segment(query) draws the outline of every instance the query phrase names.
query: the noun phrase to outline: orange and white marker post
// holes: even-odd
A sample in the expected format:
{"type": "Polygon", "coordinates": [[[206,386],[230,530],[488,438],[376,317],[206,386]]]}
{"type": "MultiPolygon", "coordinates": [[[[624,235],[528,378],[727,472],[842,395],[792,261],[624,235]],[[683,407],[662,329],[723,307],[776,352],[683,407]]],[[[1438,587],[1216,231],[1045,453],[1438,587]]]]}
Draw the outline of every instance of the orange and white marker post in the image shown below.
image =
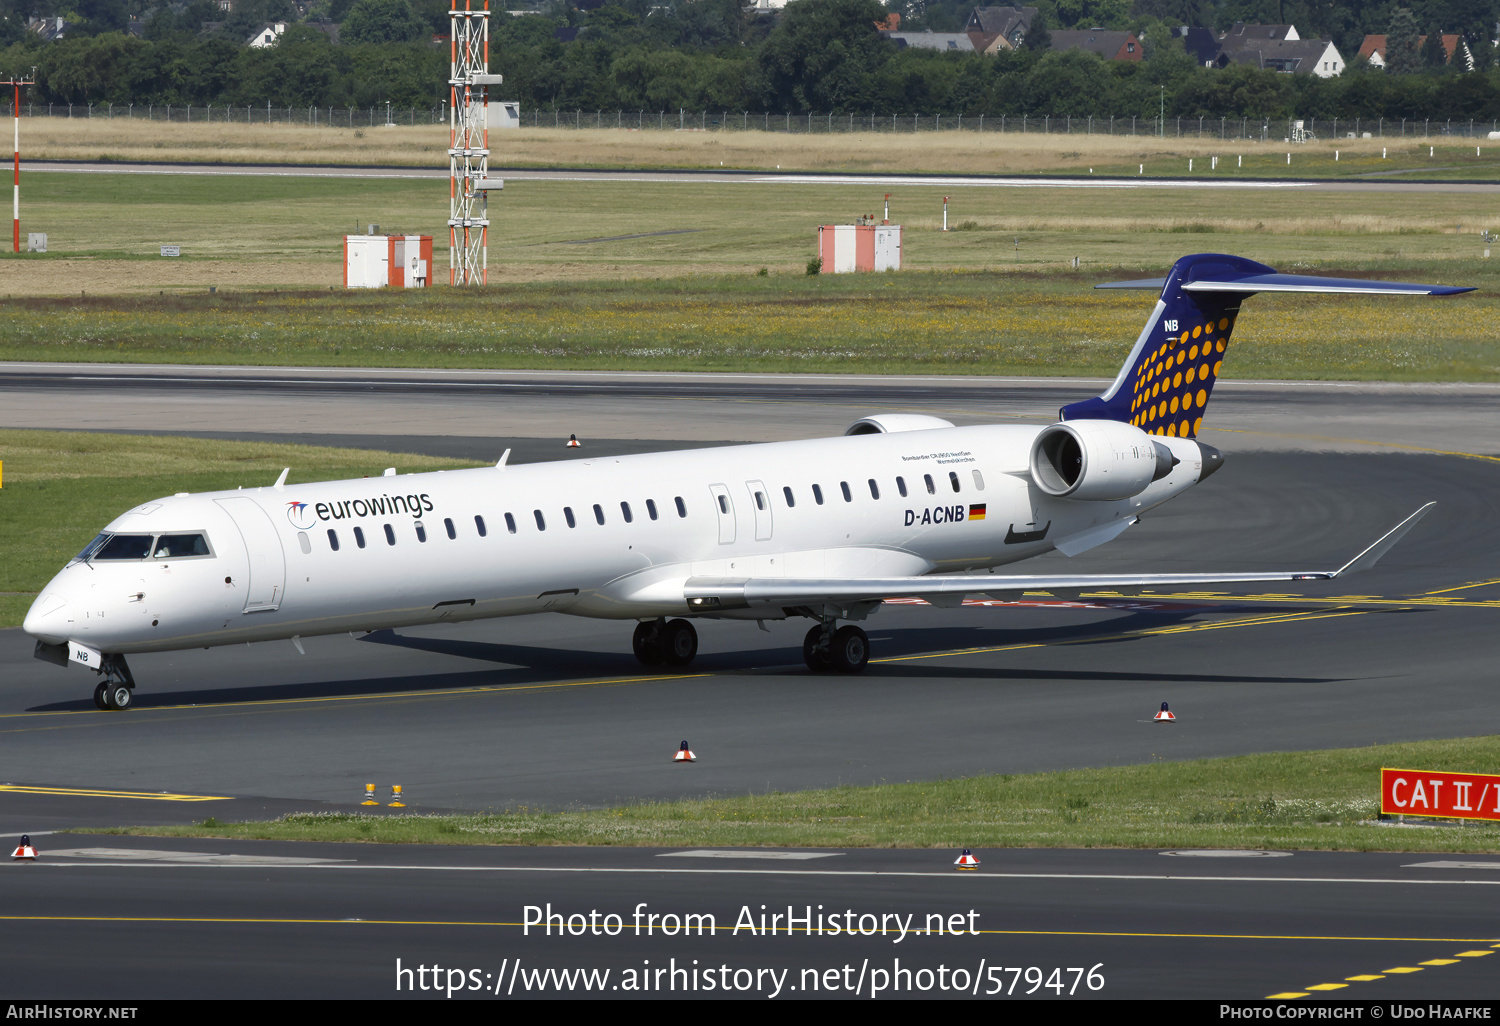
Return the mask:
{"type": "Polygon", "coordinates": [[[943,200],[943,218],[942,231],[948,231],[948,207],[949,197],[944,195],[943,200]]]}
{"type": "Polygon", "coordinates": [[[13,79],[5,83],[13,86],[14,154],[13,201],[13,250],[17,253],[21,253],[21,242],[19,208],[20,180],[19,155],[19,92],[21,85],[34,85],[34,73],[32,80],[13,79]]]}

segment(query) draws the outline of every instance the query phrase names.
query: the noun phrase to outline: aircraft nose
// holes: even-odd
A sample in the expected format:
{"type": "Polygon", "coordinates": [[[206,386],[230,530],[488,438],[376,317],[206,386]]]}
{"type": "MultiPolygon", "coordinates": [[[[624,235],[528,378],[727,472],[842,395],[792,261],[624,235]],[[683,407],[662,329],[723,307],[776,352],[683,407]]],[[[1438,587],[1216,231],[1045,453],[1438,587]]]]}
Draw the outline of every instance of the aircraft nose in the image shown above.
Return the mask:
{"type": "Polygon", "coordinates": [[[68,601],[64,595],[54,592],[43,592],[32,605],[23,622],[23,629],[27,634],[51,644],[62,644],[68,640],[68,601]]]}

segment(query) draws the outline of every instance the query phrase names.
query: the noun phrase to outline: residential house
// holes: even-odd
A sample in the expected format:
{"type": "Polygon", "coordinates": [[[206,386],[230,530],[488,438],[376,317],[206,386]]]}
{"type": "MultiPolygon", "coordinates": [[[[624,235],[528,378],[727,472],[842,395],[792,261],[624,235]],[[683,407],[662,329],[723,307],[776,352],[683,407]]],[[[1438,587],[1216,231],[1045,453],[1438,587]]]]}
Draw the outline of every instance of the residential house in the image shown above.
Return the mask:
{"type": "Polygon", "coordinates": [[[1014,50],[1020,47],[1038,11],[1033,7],[975,7],[971,13],[965,29],[974,50],[983,53],[992,54],[1002,50],[1014,50]]]}
{"type": "Polygon", "coordinates": [[[1301,40],[1294,25],[1266,25],[1237,22],[1220,39],[1221,50],[1239,49],[1254,41],[1276,40],[1293,42],[1301,40]]]}
{"type": "Polygon", "coordinates": [[[274,45],[278,37],[286,31],[286,22],[266,23],[254,32],[247,40],[245,46],[252,48],[265,48],[274,45]]]}
{"type": "Polygon", "coordinates": [[[891,40],[900,49],[927,49],[947,52],[974,53],[974,47],[967,33],[941,33],[929,32],[883,32],[882,35],[891,40]]]}
{"type": "Polygon", "coordinates": [[[32,17],[27,20],[27,29],[35,32],[45,41],[57,41],[63,39],[69,25],[61,16],[56,17],[32,17]]]}
{"type": "Polygon", "coordinates": [[[1200,66],[1212,67],[1222,49],[1219,40],[1210,28],[1195,26],[1181,26],[1172,28],[1172,37],[1183,39],[1186,52],[1195,59],[1200,66]]]}
{"type": "Polygon", "coordinates": [[[1049,30],[1051,41],[1051,49],[1058,51],[1081,49],[1098,54],[1106,60],[1141,61],[1144,57],[1140,41],[1129,31],[1118,31],[1095,28],[1087,30],[1049,30]]]}
{"type": "MultiPolygon", "coordinates": [[[[1474,65],[1472,53],[1461,35],[1444,33],[1441,37],[1446,56],[1446,62],[1452,64],[1456,62],[1466,70],[1473,71],[1474,65]]],[[[1388,37],[1384,34],[1371,34],[1366,36],[1360,48],[1359,55],[1366,58],[1372,66],[1382,68],[1386,66],[1385,55],[1388,37]]],[[[1427,36],[1421,35],[1418,41],[1419,52],[1426,41],[1427,36]]]]}
{"type": "Polygon", "coordinates": [[[1340,75],[1346,64],[1332,41],[1325,39],[1312,40],[1259,38],[1250,37],[1240,48],[1230,50],[1226,45],[1215,62],[1218,67],[1239,64],[1288,73],[1306,73],[1325,78],[1340,75]]]}

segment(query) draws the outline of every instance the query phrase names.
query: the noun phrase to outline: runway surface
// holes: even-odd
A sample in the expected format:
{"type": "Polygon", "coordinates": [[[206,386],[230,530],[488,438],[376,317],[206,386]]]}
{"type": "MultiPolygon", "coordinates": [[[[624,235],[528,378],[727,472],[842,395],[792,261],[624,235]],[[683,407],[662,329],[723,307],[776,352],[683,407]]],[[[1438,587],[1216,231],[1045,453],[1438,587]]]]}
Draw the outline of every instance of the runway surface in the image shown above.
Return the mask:
{"type": "MultiPolygon", "coordinates": [[[[700,657],[689,673],[644,675],[629,654],[628,625],[543,616],[373,635],[305,639],[305,658],[286,643],[133,658],[139,698],[126,715],[93,710],[90,675],[35,661],[21,631],[0,634],[0,832],[275,815],[288,810],[353,807],[366,782],[403,783],[413,810],[559,807],[1352,745],[1500,732],[1491,685],[1500,564],[1493,538],[1500,493],[1490,387],[1221,385],[1212,412],[1225,469],[1104,548],[1067,562],[1074,571],[1331,568],[1428,499],[1440,506],[1371,573],[1291,595],[986,604],[951,610],[892,603],[868,622],[876,659],[862,677],[810,676],[800,664],[801,623],[702,623],[700,657]],[[667,761],[683,737],[701,757],[688,768],[667,761]],[[1147,722],[1164,699],[1181,718],[1170,728],[1147,722]]],[[[304,864],[84,856],[7,867],[5,910],[28,924],[25,975],[43,995],[394,995],[395,959],[494,972],[517,955],[530,967],[634,968],[672,958],[756,968],[882,967],[920,945],[881,938],[521,938],[516,926],[527,902],[628,914],[635,904],[732,916],[742,903],[948,914],[979,909],[983,929],[1032,931],[925,940],[909,965],[1104,966],[1105,996],[1259,997],[1373,974],[1325,997],[1484,996],[1494,992],[1485,950],[1495,869],[1406,869],[1436,857],[1313,854],[1214,862],[1147,852],[988,852],[974,877],[951,870],[954,853],[854,851],[755,876],[740,859],[696,860],[636,850],[390,849],[39,835],[45,851],[107,847],[272,856],[304,864]],[[733,867],[732,873],[666,873],[665,865],[733,867]],[[834,863],[859,875],[807,876],[834,863]]],[[[505,445],[525,459],[560,457],[568,418],[594,455],[665,447],[674,431],[733,442],[834,429],[883,407],[1038,420],[1098,383],[600,375],[487,375],[6,366],[0,376],[0,424],[257,437],[491,458],[505,445]]],[[[1052,555],[1027,564],[1039,573],[1064,561],[1052,555]]]]}
{"type": "MultiPolygon", "coordinates": [[[[1157,189],[1188,192],[1209,189],[1288,190],[1322,192],[1453,192],[1482,194],[1500,191],[1500,182],[1450,181],[1403,181],[1380,177],[1335,180],[1315,179],[1155,178],[1151,177],[923,174],[879,174],[711,171],[556,169],[505,168],[490,166],[490,176],[517,181],[626,182],[744,184],[933,186],[948,188],[1052,188],[1157,189]]],[[[441,168],[292,165],[245,165],[61,161],[22,161],[23,173],[50,172],[277,177],[311,177],[446,180],[449,174],[441,168]]]]}

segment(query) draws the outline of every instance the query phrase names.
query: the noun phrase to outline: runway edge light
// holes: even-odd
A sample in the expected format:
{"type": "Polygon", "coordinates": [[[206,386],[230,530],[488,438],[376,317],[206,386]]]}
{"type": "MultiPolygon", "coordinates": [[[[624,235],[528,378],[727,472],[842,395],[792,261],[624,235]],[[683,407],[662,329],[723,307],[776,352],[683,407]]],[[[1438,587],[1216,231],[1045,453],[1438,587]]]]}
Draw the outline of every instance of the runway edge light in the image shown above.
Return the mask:
{"type": "Polygon", "coordinates": [[[17,861],[26,860],[33,860],[37,858],[37,853],[30,840],[29,835],[22,835],[19,846],[12,852],[12,858],[17,861]]]}
{"type": "Polygon", "coordinates": [[[1169,710],[1167,702],[1162,702],[1160,709],[1153,717],[1153,722],[1164,723],[1175,722],[1176,718],[1174,714],[1169,710]]]}
{"type": "Polygon", "coordinates": [[[685,740],[681,742],[680,749],[674,754],[673,763],[696,762],[696,755],[691,751],[688,741],[685,740]]]}
{"type": "Polygon", "coordinates": [[[380,804],[376,797],[376,785],[372,783],[365,784],[364,799],[360,804],[366,806],[375,806],[380,804]]]}
{"type": "Polygon", "coordinates": [[[400,808],[405,806],[403,799],[403,794],[402,785],[396,784],[392,786],[392,800],[387,807],[395,807],[400,808]]]}
{"type": "Polygon", "coordinates": [[[577,438],[576,434],[570,434],[569,440],[567,441],[566,446],[572,448],[581,447],[581,444],[577,438]]]}
{"type": "Polygon", "coordinates": [[[972,870],[977,868],[979,864],[979,860],[973,856],[971,850],[964,849],[960,857],[955,861],[954,865],[961,870],[972,870]]]}

